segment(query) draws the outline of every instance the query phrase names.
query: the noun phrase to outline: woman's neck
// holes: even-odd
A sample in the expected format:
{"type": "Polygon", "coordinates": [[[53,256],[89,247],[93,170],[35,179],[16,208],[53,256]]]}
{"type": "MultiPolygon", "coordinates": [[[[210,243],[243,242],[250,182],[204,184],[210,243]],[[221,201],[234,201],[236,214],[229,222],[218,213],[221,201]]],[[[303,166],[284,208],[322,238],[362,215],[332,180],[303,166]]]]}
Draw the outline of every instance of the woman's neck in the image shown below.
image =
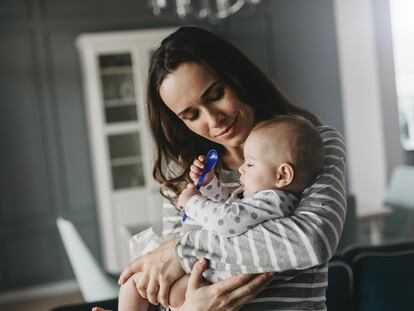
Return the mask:
{"type": "Polygon", "coordinates": [[[238,148],[233,148],[227,149],[226,147],[226,151],[222,157],[223,164],[225,169],[234,170],[238,170],[238,169],[243,163],[244,162],[243,149],[242,147],[236,147],[238,148]]]}

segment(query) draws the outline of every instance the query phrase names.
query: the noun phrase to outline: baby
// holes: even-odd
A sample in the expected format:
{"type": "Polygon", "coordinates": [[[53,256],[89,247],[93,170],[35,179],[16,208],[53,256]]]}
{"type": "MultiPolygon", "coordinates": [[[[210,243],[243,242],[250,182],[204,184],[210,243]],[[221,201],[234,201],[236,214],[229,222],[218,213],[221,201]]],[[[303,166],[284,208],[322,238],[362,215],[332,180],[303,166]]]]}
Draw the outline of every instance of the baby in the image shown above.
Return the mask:
{"type": "MultiPolygon", "coordinates": [[[[271,219],[283,217],[289,217],[297,206],[302,192],[316,176],[322,167],[324,152],[322,140],[316,128],[306,119],[296,116],[278,116],[260,123],[251,132],[244,145],[244,155],[245,161],[239,169],[240,175],[240,187],[232,192],[227,188],[223,187],[212,170],[206,177],[199,192],[193,184],[188,185],[178,198],[177,206],[184,209],[188,217],[184,225],[192,227],[198,225],[223,237],[230,237],[244,233],[258,224],[271,219]]],[[[135,284],[139,281],[139,276],[136,275],[121,287],[119,302],[119,310],[148,310],[148,302],[138,294],[135,284]]],[[[184,276],[173,285],[170,294],[171,307],[177,308],[184,302],[188,276],[184,276]]],[[[203,275],[206,280],[213,283],[231,276],[230,272],[207,269],[203,275]]],[[[201,174],[205,159],[202,155],[192,163],[190,177],[196,185],[201,174]]]]}

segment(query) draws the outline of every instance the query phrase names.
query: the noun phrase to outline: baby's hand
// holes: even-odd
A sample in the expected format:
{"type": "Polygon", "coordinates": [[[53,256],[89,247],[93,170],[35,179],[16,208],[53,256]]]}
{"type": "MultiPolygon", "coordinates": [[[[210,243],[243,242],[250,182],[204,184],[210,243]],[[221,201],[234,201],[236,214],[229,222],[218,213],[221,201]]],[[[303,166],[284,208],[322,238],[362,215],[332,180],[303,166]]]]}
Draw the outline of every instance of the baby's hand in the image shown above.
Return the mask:
{"type": "MultiPolygon", "coordinates": [[[[194,183],[196,185],[202,173],[205,163],[205,157],[204,155],[200,155],[197,159],[195,159],[193,163],[190,167],[190,177],[194,183]]],[[[205,177],[203,181],[202,186],[206,185],[211,182],[214,176],[214,170],[211,170],[205,177]]]]}
{"type": "Polygon", "coordinates": [[[178,208],[183,209],[184,209],[189,199],[193,196],[200,193],[197,189],[193,184],[188,184],[186,189],[182,192],[178,198],[177,205],[178,208]]]}

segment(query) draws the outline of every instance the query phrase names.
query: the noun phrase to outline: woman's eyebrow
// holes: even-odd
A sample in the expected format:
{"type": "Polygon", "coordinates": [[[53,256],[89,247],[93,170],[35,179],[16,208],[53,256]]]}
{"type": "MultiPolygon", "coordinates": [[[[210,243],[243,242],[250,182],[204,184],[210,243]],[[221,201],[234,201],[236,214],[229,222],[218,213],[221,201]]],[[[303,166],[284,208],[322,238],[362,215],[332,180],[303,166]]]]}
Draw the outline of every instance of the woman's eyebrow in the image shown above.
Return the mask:
{"type": "Polygon", "coordinates": [[[212,88],[216,85],[220,83],[220,82],[221,81],[217,80],[215,81],[208,86],[204,92],[202,94],[200,98],[201,99],[205,99],[212,88]]]}
{"type": "Polygon", "coordinates": [[[177,114],[178,117],[183,118],[181,117],[187,113],[192,110],[192,107],[188,107],[186,108],[182,111],[177,114]]]}

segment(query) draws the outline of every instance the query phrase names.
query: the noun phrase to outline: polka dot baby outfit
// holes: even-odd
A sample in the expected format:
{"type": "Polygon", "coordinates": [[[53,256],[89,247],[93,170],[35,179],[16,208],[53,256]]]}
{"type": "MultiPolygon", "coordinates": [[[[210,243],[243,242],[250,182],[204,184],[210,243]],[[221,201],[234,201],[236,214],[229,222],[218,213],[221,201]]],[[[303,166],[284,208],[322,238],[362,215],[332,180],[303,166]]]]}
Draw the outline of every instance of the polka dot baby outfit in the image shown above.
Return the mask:
{"type": "MultiPolygon", "coordinates": [[[[211,232],[214,233],[214,238],[218,239],[236,236],[241,234],[252,228],[256,225],[271,219],[290,216],[298,204],[298,200],[293,194],[284,191],[271,189],[260,191],[240,199],[239,197],[243,191],[240,187],[230,193],[229,188],[223,187],[217,177],[215,176],[211,182],[200,189],[201,195],[195,195],[188,201],[185,207],[185,211],[188,217],[189,225],[198,225],[211,232]]],[[[229,272],[210,270],[209,268],[203,276],[213,283],[232,275],[229,272]]]]}

